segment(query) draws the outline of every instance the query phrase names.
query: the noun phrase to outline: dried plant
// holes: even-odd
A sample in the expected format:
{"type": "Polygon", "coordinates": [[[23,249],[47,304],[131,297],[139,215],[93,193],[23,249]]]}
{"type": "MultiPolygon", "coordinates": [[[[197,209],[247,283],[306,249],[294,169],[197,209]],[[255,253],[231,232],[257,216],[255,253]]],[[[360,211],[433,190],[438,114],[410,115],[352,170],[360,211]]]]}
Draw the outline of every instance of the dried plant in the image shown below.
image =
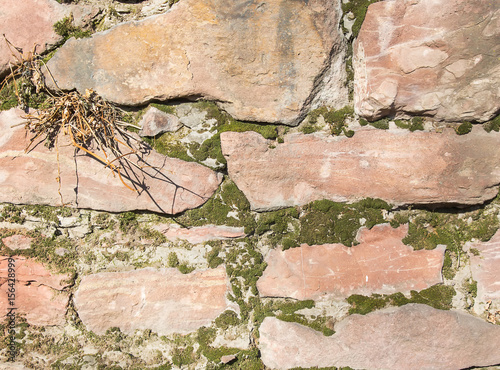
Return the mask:
{"type": "MultiPolygon", "coordinates": [[[[28,85],[27,90],[46,93],[50,95],[44,103],[44,108],[36,110],[25,115],[26,120],[25,127],[31,138],[24,152],[29,152],[34,146],[43,141],[49,149],[54,148],[59,157],[58,138],[62,135],[67,135],[75,148],[84,152],[101,162],[115,174],[117,174],[124,186],[133,191],[139,190],[127,184],[122,177],[121,169],[124,163],[142,169],[137,163],[128,159],[131,154],[138,154],[141,158],[147,150],[147,145],[133,136],[126,130],[127,126],[136,127],[123,121],[124,111],[106,101],[92,90],[86,90],[85,96],[76,91],[70,92],[64,92],[58,88],[56,82],[52,79],[56,88],[56,92],[52,92],[46,87],[42,67],[51,76],[50,72],[35,48],[25,56],[20,48],[16,48],[6,39],[5,39],[17,63],[10,67],[10,73],[6,78],[0,90],[4,88],[7,83],[14,82],[15,92],[20,106],[26,109],[27,102],[23,93],[19,91],[17,80],[24,78],[28,85]]],[[[58,157],[58,171],[59,194],[64,205],[60,189],[61,182],[58,157]]]]}

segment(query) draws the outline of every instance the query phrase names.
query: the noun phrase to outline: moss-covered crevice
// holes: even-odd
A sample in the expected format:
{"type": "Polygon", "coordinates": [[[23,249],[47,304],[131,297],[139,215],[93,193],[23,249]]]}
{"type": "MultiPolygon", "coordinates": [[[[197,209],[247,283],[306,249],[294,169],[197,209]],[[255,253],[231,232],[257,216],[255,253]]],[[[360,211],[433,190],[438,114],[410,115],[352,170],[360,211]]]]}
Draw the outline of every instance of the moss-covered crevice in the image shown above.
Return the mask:
{"type": "Polygon", "coordinates": [[[391,306],[395,306],[399,307],[411,303],[425,304],[437,309],[448,310],[452,308],[452,300],[456,293],[456,292],[452,286],[442,285],[435,285],[419,292],[412,290],[410,298],[405,297],[402,293],[398,293],[387,295],[374,294],[369,297],[361,295],[352,295],[346,299],[351,306],[349,310],[349,314],[360,314],[364,315],[376,310],[382,309],[391,306]]]}
{"type": "Polygon", "coordinates": [[[308,116],[307,124],[302,127],[301,130],[304,134],[309,134],[320,130],[321,128],[318,124],[319,117],[322,116],[325,122],[328,126],[332,135],[337,136],[343,134],[348,137],[353,137],[354,131],[348,129],[347,119],[354,117],[354,109],[350,105],[337,110],[323,106],[310,112],[308,116]]]}

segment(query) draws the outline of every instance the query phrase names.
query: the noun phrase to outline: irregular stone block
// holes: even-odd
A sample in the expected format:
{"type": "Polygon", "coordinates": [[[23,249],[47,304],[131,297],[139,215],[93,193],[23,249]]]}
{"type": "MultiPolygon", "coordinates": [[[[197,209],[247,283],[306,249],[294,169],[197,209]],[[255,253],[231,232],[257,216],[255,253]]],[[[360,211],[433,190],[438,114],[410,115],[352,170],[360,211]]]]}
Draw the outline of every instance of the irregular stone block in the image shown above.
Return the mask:
{"type": "MultiPolygon", "coordinates": [[[[14,46],[22,49],[25,58],[27,58],[37,44],[36,52],[41,53],[54,46],[63,39],[53,29],[53,24],[70,14],[68,9],[54,0],[2,0],[2,8],[0,14],[0,23],[2,26],[2,32],[6,37],[14,46]]],[[[17,57],[21,57],[16,50],[11,50],[3,38],[0,41],[0,76],[10,73],[9,62],[17,64],[17,59],[11,54],[14,53],[17,57]]]]}
{"type": "Polygon", "coordinates": [[[235,227],[211,225],[187,228],[183,228],[178,225],[172,224],[166,225],[159,225],[153,228],[159,231],[165,235],[167,239],[173,242],[176,242],[180,240],[184,240],[192,244],[197,244],[212,240],[222,240],[240,238],[246,236],[243,227],[235,227]]]}
{"type": "Polygon", "coordinates": [[[326,199],[338,202],[353,202],[367,197],[380,198],[394,205],[417,204],[478,204],[497,196],[500,179],[500,133],[486,133],[481,127],[475,126],[470,134],[458,136],[452,129],[446,129],[443,133],[429,132],[410,132],[406,130],[389,131],[372,129],[359,130],[352,138],[297,134],[286,135],[283,143],[270,142],[255,132],[225,132],[221,134],[222,151],[227,161],[229,175],[248,199],[253,210],[263,211],[305,204],[315,200],[326,199]]]}
{"type": "Polygon", "coordinates": [[[477,299],[484,302],[495,299],[500,299],[500,229],[489,241],[485,242],[471,243],[469,247],[477,249],[480,252],[478,256],[474,255],[470,255],[471,270],[473,279],[477,281],[477,299]]]}
{"type": "Polygon", "coordinates": [[[179,120],[175,115],[166,113],[154,107],[150,107],[144,115],[139,123],[139,126],[142,127],[138,134],[142,137],[153,137],[162,133],[169,132],[174,132],[178,130],[182,125],[179,120]]]}
{"type": "Polygon", "coordinates": [[[8,300],[9,266],[8,256],[0,256],[0,294],[2,298],[0,301],[0,309],[2,319],[5,319],[9,308],[16,307],[16,315],[23,315],[29,324],[42,326],[47,325],[60,325],[64,324],[66,310],[69,299],[69,295],[61,292],[68,284],[69,274],[55,274],[51,272],[42,264],[26,258],[18,256],[14,256],[15,274],[15,296],[13,301],[14,305],[10,305],[8,300]]]}
{"type": "Polygon", "coordinates": [[[162,269],[147,268],[124,272],[105,272],[84,276],[75,294],[74,301],[80,318],[87,328],[97,334],[104,334],[110,327],[119,327],[123,333],[132,334],[136,330],[150,329],[161,335],[176,333],[187,334],[209,324],[220,314],[232,306],[226,299],[228,291],[228,281],[225,268],[221,266],[217,269],[201,270],[184,275],[174,268],[162,269]]]}
{"type": "Polygon", "coordinates": [[[21,249],[22,250],[31,248],[31,246],[32,238],[22,235],[13,235],[2,239],[3,244],[12,250],[17,250],[21,249]]]}
{"type": "MultiPolygon", "coordinates": [[[[139,165],[142,169],[129,165],[123,166],[121,173],[124,181],[139,191],[134,192],[124,186],[120,179],[101,163],[82,152],[75,153],[68,137],[60,135],[58,148],[59,160],[55,149],[49,150],[41,143],[25,154],[29,139],[22,125],[13,128],[10,126],[23,123],[22,111],[15,109],[0,113],[0,201],[21,204],[30,204],[61,205],[61,200],[58,191],[58,164],[60,168],[61,192],[64,202],[73,207],[119,212],[131,210],[147,210],[172,214],[200,206],[214,193],[222,179],[222,176],[201,165],[172,158],[168,158],[152,150],[140,160],[137,155],[127,156],[130,160],[139,165]]],[[[122,152],[126,153],[131,150],[123,148],[122,152]]]]}
{"type": "Polygon", "coordinates": [[[410,1],[389,0],[370,5],[354,47],[353,67],[355,72],[354,91],[355,112],[369,119],[377,119],[388,114],[405,115],[429,115],[441,120],[454,121],[472,120],[477,121],[487,121],[500,112],[500,91],[498,87],[500,80],[500,11],[497,2],[477,0],[453,0],[445,2],[432,0],[410,1]]]}
{"type": "Polygon", "coordinates": [[[306,113],[315,92],[324,84],[333,90],[338,89],[347,97],[341,76],[343,68],[329,68],[343,58],[342,37],[338,28],[339,2],[326,0],[292,1],[271,0],[264,3],[241,0],[183,0],[168,12],[136,22],[125,23],[87,39],[70,39],[49,62],[48,66],[59,86],[65,90],[77,89],[82,92],[89,87],[105,98],[118,104],[139,105],[154,100],[166,100],[178,98],[202,98],[216,101],[229,113],[240,120],[297,124],[306,113]],[[337,77],[331,77],[332,70],[337,77]]]}
{"type": "Polygon", "coordinates": [[[443,264],[445,247],[441,246],[433,250],[423,250],[415,251],[409,246],[403,244],[401,240],[406,236],[408,229],[406,224],[394,230],[389,224],[375,225],[371,230],[362,227],[358,233],[357,238],[359,245],[348,247],[341,244],[309,245],[303,244],[299,247],[286,250],[271,250],[266,258],[267,267],[257,283],[260,296],[270,297],[288,297],[301,300],[308,299],[316,300],[325,297],[346,298],[353,294],[370,295],[374,293],[383,294],[390,294],[398,292],[408,293],[412,290],[419,291],[442,282],[441,270],[443,264]]]}
{"type": "Polygon", "coordinates": [[[426,305],[416,304],[410,304],[397,308],[390,308],[374,312],[367,315],[352,315],[335,325],[335,335],[327,337],[318,332],[299,324],[281,321],[275,318],[267,317],[259,328],[260,337],[259,346],[264,364],[272,369],[280,369],[320,367],[349,367],[359,369],[456,369],[494,365],[500,363],[500,327],[489,324],[468,314],[459,312],[438,310],[426,305]]]}

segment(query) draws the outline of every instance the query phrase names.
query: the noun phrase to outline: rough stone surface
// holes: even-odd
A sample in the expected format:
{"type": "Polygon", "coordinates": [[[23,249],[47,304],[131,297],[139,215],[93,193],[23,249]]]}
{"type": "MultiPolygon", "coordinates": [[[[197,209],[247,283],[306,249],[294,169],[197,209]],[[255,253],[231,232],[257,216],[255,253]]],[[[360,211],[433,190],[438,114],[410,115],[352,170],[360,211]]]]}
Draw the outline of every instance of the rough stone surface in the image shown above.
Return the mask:
{"type": "MultiPolygon", "coordinates": [[[[55,274],[48,271],[44,265],[35,261],[18,256],[14,256],[15,262],[15,307],[17,307],[16,314],[23,315],[29,324],[34,325],[64,325],[66,309],[69,299],[68,294],[59,292],[69,285],[65,282],[69,279],[69,274],[55,274]]],[[[2,297],[0,301],[0,309],[2,320],[5,319],[9,307],[7,297],[9,287],[8,284],[8,256],[0,256],[0,293],[2,297]]]]}
{"type": "Polygon", "coordinates": [[[76,88],[80,91],[91,88],[108,100],[124,105],[138,105],[153,100],[165,100],[179,98],[203,98],[216,101],[234,117],[241,120],[276,122],[295,125],[306,114],[314,91],[327,84],[331,90],[332,81],[336,81],[336,88],[345,91],[341,78],[332,78],[330,67],[343,57],[341,36],[338,28],[339,6],[337,1],[317,0],[305,1],[290,1],[273,0],[262,3],[243,0],[182,0],[169,12],[137,22],[126,23],[86,39],[68,41],[49,62],[48,66],[60,87],[68,90],[76,88]]]}
{"type": "MultiPolygon", "coordinates": [[[[33,51],[35,45],[37,45],[36,51],[40,53],[52,47],[63,39],[62,37],[56,34],[53,28],[54,23],[55,23],[69,14],[69,10],[54,0],[2,0],[0,14],[1,34],[5,34],[6,38],[15,46],[23,49],[24,56],[27,57],[29,53],[33,51]]],[[[11,51],[2,36],[0,43],[0,76],[10,72],[9,62],[15,63],[18,61],[12,55],[11,51]]],[[[13,50],[15,55],[19,57],[20,55],[13,50]]]]}
{"type": "Polygon", "coordinates": [[[179,120],[175,115],[166,113],[154,107],[150,107],[144,115],[138,125],[142,127],[138,134],[143,137],[153,137],[162,133],[169,132],[174,132],[178,130],[182,125],[179,120]]]}
{"type": "Polygon", "coordinates": [[[487,242],[480,242],[472,244],[470,248],[474,248],[479,251],[479,255],[477,256],[473,254],[470,256],[470,260],[473,279],[477,281],[477,299],[484,302],[493,299],[500,299],[500,231],[499,231],[487,242]]]}
{"type": "Polygon", "coordinates": [[[175,268],[164,269],[145,268],[139,270],[124,272],[103,272],[83,277],[74,299],[75,305],[82,321],[88,329],[98,334],[104,334],[110,327],[119,327],[121,331],[127,334],[132,334],[137,329],[150,329],[161,335],[176,333],[184,334],[195,331],[201,326],[208,325],[221,313],[231,306],[226,299],[228,291],[228,280],[224,266],[214,269],[196,271],[189,274],[182,274],[175,268]]]}
{"type": "Polygon", "coordinates": [[[32,238],[22,235],[12,235],[12,236],[1,239],[5,246],[12,250],[17,250],[21,249],[22,250],[31,248],[31,244],[32,238]]]}
{"type": "MultiPolygon", "coordinates": [[[[152,150],[145,157],[147,162],[138,162],[140,166],[148,165],[141,170],[130,165],[121,170],[125,182],[137,188],[138,193],[126,188],[117,176],[113,176],[110,170],[89,156],[79,152],[75,155],[67,137],[59,136],[59,159],[62,197],[65,203],[75,207],[118,212],[130,210],[148,210],[167,213],[177,213],[203,204],[216,190],[221,180],[221,176],[201,165],[163,156],[152,150]]],[[[56,150],[49,150],[42,143],[27,153],[23,152],[29,141],[22,126],[10,127],[25,121],[21,118],[22,112],[16,108],[0,113],[0,202],[8,202],[22,204],[34,204],[61,205],[61,200],[58,191],[58,167],[56,150]]],[[[133,161],[138,161],[137,156],[128,156],[133,161]]]]}
{"type": "Polygon", "coordinates": [[[477,0],[439,0],[399,1],[389,0],[370,5],[354,49],[355,89],[354,100],[357,113],[370,119],[376,119],[389,114],[430,115],[442,120],[453,121],[471,120],[484,122],[500,112],[500,62],[500,10],[497,2],[477,0]]]}
{"type": "Polygon", "coordinates": [[[260,349],[264,365],[274,369],[288,369],[298,367],[350,367],[358,369],[457,369],[500,364],[500,327],[489,324],[468,314],[452,311],[438,310],[425,305],[411,304],[396,308],[390,308],[364,315],[352,315],[335,325],[335,334],[328,338],[314,330],[295,323],[284,322],[274,318],[266,318],[260,328],[260,349]]]}
{"type": "Polygon", "coordinates": [[[420,291],[438,283],[442,282],[441,271],[443,263],[445,247],[439,247],[433,250],[423,250],[415,251],[409,246],[404,245],[401,240],[406,236],[408,229],[406,224],[394,230],[389,224],[375,225],[371,230],[363,228],[358,232],[357,239],[360,244],[348,248],[341,244],[309,245],[303,244],[299,247],[286,250],[271,250],[266,258],[267,267],[257,284],[260,296],[270,297],[289,297],[301,300],[331,297],[342,299],[354,294],[370,295],[374,293],[389,294],[399,292],[408,293],[412,290],[420,291]]]}
{"type": "Polygon", "coordinates": [[[245,236],[244,229],[243,227],[235,227],[211,225],[188,228],[183,228],[175,224],[169,224],[167,225],[160,225],[154,228],[164,234],[169,241],[176,242],[180,240],[184,240],[192,244],[197,244],[212,240],[220,240],[240,238],[245,236]]]}
{"type": "Polygon", "coordinates": [[[383,199],[392,204],[478,204],[497,196],[500,179],[500,133],[487,133],[480,127],[474,127],[471,133],[460,136],[450,129],[445,129],[443,133],[427,132],[410,132],[406,130],[360,130],[351,138],[296,134],[286,135],[282,144],[271,142],[275,148],[270,147],[270,142],[255,132],[225,132],[221,134],[222,151],[227,161],[229,175],[250,202],[252,209],[260,211],[305,204],[315,200],[326,199],[339,202],[354,201],[368,197],[383,199]]]}

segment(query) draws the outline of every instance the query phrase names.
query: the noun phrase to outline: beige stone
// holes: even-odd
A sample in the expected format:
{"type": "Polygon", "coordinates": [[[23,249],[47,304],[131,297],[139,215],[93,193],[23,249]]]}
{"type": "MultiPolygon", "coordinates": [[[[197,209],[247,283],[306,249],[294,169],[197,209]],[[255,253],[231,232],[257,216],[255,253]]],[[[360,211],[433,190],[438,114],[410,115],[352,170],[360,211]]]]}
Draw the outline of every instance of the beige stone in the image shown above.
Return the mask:
{"type": "MultiPolygon", "coordinates": [[[[127,157],[143,169],[126,164],[121,173],[124,180],[129,186],[136,188],[136,192],[125,187],[116,174],[96,160],[80,151],[76,153],[67,136],[60,135],[58,148],[59,160],[55,149],[49,150],[41,143],[27,153],[24,153],[30,138],[21,124],[25,121],[21,110],[15,109],[0,113],[0,201],[21,204],[61,205],[57,181],[59,164],[61,183],[61,192],[64,201],[69,206],[117,212],[132,210],[147,210],[172,214],[200,206],[214,193],[223,177],[202,165],[163,156],[151,149],[140,161],[135,155],[127,157]]],[[[129,149],[123,148],[122,153],[128,153],[129,149]]]]}
{"type": "Polygon", "coordinates": [[[143,137],[153,137],[160,134],[167,132],[174,132],[178,130],[182,125],[179,120],[175,115],[166,113],[154,107],[150,107],[146,112],[139,123],[140,128],[139,135],[143,137]]]}
{"type": "Polygon", "coordinates": [[[14,295],[13,306],[7,298],[9,293],[9,256],[0,256],[0,293],[2,297],[0,301],[0,309],[2,319],[5,319],[9,308],[16,307],[15,314],[24,316],[29,324],[34,325],[60,325],[64,324],[66,310],[69,299],[69,295],[61,291],[68,286],[69,274],[55,274],[51,272],[42,264],[26,258],[18,256],[13,256],[14,262],[15,276],[14,295]]]}
{"type": "Polygon", "coordinates": [[[21,249],[22,250],[31,248],[31,244],[32,238],[22,235],[13,235],[2,239],[3,244],[12,250],[17,250],[21,249]]]}
{"type": "Polygon", "coordinates": [[[319,0],[303,1],[289,1],[273,0],[262,3],[239,0],[183,0],[168,12],[139,21],[122,24],[107,31],[95,34],[89,39],[69,40],[47,64],[60,87],[68,90],[76,88],[80,91],[91,88],[107,99],[119,104],[138,105],[154,100],[166,100],[178,98],[203,98],[215,101],[237,119],[244,120],[297,124],[306,113],[314,94],[325,84],[332,90],[340,90],[343,94],[330,94],[338,105],[338,95],[348,96],[340,78],[332,78],[332,65],[343,58],[342,38],[338,29],[339,5],[336,1],[319,0]]]}
{"type": "Polygon", "coordinates": [[[405,1],[388,0],[370,5],[354,47],[353,65],[355,70],[354,93],[355,110],[358,114],[372,120],[388,115],[402,116],[426,114],[445,121],[461,121],[465,120],[486,121],[498,114],[500,109],[500,92],[498,88],[500,81],[500,46],[498,34],[500,14],[499,5],[492,1],[466,0],[437,1],[433,0],[405,1]],[[391,87],[389,94],[384,94],[388,83],[391,87]]]}
{"type": "Polygon", "coordinates": [[[409,304],[398,308],[390,308],[364,315],[351,315],[336,325],[334,335],[327,337],[318,332],[299,324],[281,321],[275,318],[267,317],[259,328],[260,337],[259,346],[264,364],[269,368],[278,369],[321,367],[349,367],[359,369],[456,369],[494,365],[500,363],[500,327],[489,324],[469,314],[453,311],[438,310],[425,305],[409,304]]]}
{"type": "Polygon", "coordinates": [[[413,204],[478,204],[497,196],[500,179],[500,133],[487,133],[480,127],[474,127],[471,133],[461,136],[447,128],[443,133],[429,132],[410,132],[406,130],[379,130],[373,129],[359,130],[352,138],[297,134],[286,135],[283,143],[269,142],[256,132],[225,132],[221,134],[222,151],[227,161],[229,175],[241,191],[245,194],[254,210],[261,211],[306,204],[314,200],[325,199],[340,202],[353,202],[367,197],[380,198],[394,205],[413,204]]]}
{"type": "Polygon", "coordinates": [[[382,294],[390,294],[398,292],[408,293],[412,290],[419,291],[442,282],[441,271],[443,263],[445,247],[439,247],[433,250],[423,250],[415,251],[409,246],[404,245],[401,240],[406,236],[408,229],[407,224],[394,230],[389,224],[375,225],[371,230],[363,228],[358,232],[357,239],[360,244],[348,248],[341,244],[309,245],[303,244],[299,247],[286,250],[271,250],[266,258],[268,266],[257,283],[259,294],[266,297],[288,297],[301,300],[308,299],[334,298],[342,299],[354,294],[370,295],[375,293],[382,294]]]}
{"type": "Polygon", "coordinates": [[[166,335],[174,333],[186,334],[208,325],[220,314],[232,306],[226,299],[228,291],[228,280],[224,266],[214,269],[195,271],[189,274],[182,274],[176,268],[162,269],[147,268],[124,272],[103,272],[83,277],[74,297],[74,301],[80,318],[87,328],[97,334],[104,334],[110,327],[119,327],[121,331],[127,334],[133,334],[135,330],[151,329],[160,335],[166,335]]]}
{"type": "Polygon", "coordinates": [[[183,228],[175,224],[166,224],[164,225],[158,225],[153,228],[163,233],[167,239],[173,242],[176,242],[180,240],[184,240],[192,244],[197,244],[212,240],[223,240],[241,238],[246,236],[243,227],[235,227],[211,225],[187,228],[183,228]]]}

